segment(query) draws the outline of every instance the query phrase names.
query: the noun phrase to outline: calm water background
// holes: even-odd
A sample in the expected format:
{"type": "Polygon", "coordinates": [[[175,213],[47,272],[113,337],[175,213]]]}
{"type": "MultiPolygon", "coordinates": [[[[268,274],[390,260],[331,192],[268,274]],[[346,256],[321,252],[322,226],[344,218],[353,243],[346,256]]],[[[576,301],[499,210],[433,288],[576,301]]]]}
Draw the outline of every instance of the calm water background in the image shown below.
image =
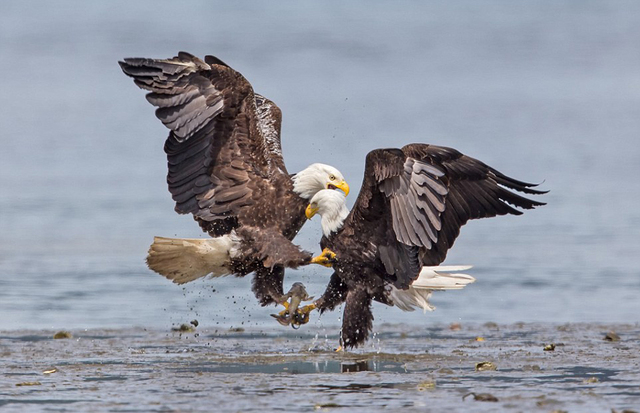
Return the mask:
{"type": "MultiPolygon", "coordinates": [[[[637,322],[640,311],[640,230],[640,133],[640,1],[551,1],[524,2],[504,1],[365,2],[179,2],[2,2],[0,18],[0,329],[152,326],[162,328],[196,318],[205,326],[262,326],[266,329],[281,328],[267,316],[274,309],[258,307],[249,288],[249,279],[230,278],[197,282],[182,289],[148,270],[143,261],[153,236],[203,237],[192,217],[176,215],[165,183],[166,161],[162,148],[167,131],[155,117],[143,94],[120,70],[116,60],[129,56],[168,57],[183,49],[197,55],[215,54],[245,75],[257,91],[275,101],[284,112],[282,140],[287,165],[291,173],[319,160],[340,168],[357,193],[368,150],[420,142],[452,146],[518,179],[544,183],[546,207],[519,216],[470,222],[465,228],[445,263],[472,264],[477,282],[464,290],[434,295],[437,310],[425,316],[376,305],[376,329],[384,322],[402,322],[425,328],[432,323],[464,322],[569,321],[637,322]]],[[[313,294],[321,294],[331,271],[309,268],[288,273],[286,286],[301,279],[313,294]]],[[[308,250],[318,251],[319,221],[307,224],[296,240],[308,250]]],[[[333,328],[339,322],[337,312],[312,323],[333,328]]]]}

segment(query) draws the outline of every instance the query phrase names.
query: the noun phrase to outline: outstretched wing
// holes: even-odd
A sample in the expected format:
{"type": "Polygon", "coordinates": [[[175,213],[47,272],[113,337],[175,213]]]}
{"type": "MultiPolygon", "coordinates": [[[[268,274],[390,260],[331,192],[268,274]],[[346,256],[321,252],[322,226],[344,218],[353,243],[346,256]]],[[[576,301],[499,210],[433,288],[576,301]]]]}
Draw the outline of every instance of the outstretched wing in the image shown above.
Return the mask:
{"type": "Polygon", "coordinates": [[[442,262],[459,233],[460,229],[468,220],[507,214],[521,214],[515,207],[529,209],[542,204],[512,193],[509,189],[532,194],[544,193],[533,189],[534,185],[512,179],[479,161],[464,155],[453,149],[422,144],[412,144],[400,149],[380,149],[372,151],[367,155],[364,182],[358,198],[350,215],[345,222],[346,234],[361,234],[376,250],[376,258],[382,263],[390,281],[400,288],[406,287],[418,274],[422,265],[436,265],[442,262]]]}
{"type": "Polygon", "coordinates": [[[204,61],[187,53],[182,52],[170,59],[128,58],[119,63],[124,73],[133,78],[136,85],[148,91],[147,100],[157,108],[156,115],[170,131],[164,147],[168,158],[168,184],[178,213],[191,213],[205,230],[215,236],[224,234],[237,226],[244,210],[260,199],[264,202],[271,196],[276,198],[276,186],[286,184],[289,179],[281,154],[280,137],[281,112],[274,103],[254,92],[248,81],[240,74],[215,57],[207,56],[204,61]]]}
{"type": "Polygon", "coordinates": [[[521,215],[522,211],[515,208],[532,209],[545,203],[529,199],[513,191],[534,195],[539,195],[548,192],[533,189],[538,185],[517,180],[506,175],[478,160],[465,155],[451,148],[422,144],[411,144],[402,148],[408,159],[417,159],[443,171],[444,175],[440,179],[447,186],[448,192],[444,197],[445,208],[441,215],[442,228],[438,233],[437,241],[430,247],[421,252],[421,261],[423,265],[437,265],[444,261],[448,250],[452,247],[462,227],[468,220],[492,217],[500,215],[521,215]]]}

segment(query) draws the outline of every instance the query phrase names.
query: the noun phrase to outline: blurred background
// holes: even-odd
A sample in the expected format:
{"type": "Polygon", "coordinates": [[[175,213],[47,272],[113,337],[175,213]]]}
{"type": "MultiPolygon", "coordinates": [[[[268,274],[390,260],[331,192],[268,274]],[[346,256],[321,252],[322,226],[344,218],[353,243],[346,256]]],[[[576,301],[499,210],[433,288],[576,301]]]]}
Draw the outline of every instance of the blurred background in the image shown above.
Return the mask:
{"type": "MultiPolygon", "coordinates": [[[[353,188],[350,205],[354,202],[362,177],[365,155],[370,149],[422,142],[454,147],[518,179],[535,182],[552,192],[539,198],[549,204],[520,216],[473,221],[466,225],[444,264],[473,264],[477,282],[460,291],[433,294],[437,311],[425,315],[375,305],[376,331],[384,322],[412,324],[418,329],[442,322],[637,322],[640,311],[640,230],[640,47],[640,1],[443,1],[423,2],[325,1],[321,2],[131,1],[9,1],[2,3],[0,27],[0,329],[36,328],[167,327],[197,318],[204,328],[253,326],[270,330],[280,328],[269,316],[276,308],[260,308],[250,290],[250,277],[201,280],[181,288],[147,269],[143,259],[153,236],[205,237],[191,217],[177,215],[165,184],[166,166],[163,144],[168,133],[139,89],[121,71],[116,61],[125,57],[168,58],[183,50],[201,57],[212,53],[242,73],[260,93],[275,101],[283,111],[282,143],[288,170],[293,173],[316,161],[339,167],[353,188]]],[[[285,288],[301,279],[317,297],[327,283],[331,270],[313,267],[287,273],[285,288]]],[[[305,226],[296,241],[310,251],[319,252],[320,224],[316,218],[305,226]]],[[[314,317],[311,323],[332,328],[339,324],[340,312],[314,317]]]]}

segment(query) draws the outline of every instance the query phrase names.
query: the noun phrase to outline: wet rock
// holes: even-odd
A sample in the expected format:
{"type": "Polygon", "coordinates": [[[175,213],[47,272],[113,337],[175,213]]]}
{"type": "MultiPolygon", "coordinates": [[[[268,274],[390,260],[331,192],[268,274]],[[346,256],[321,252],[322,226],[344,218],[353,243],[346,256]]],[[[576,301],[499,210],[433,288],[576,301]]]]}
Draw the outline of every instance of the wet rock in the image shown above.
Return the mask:
{"type": "Polygon", "coordinates": [[[599,383],[599,379],[596,377],[591,377],[587,379],[585,379],[584,378],[583,383],[588,384],[592,384],[599,383]]]}
{"type": "Polygon", "coordinates": [[[194,332],[195,330],[195,328],[190,325],[186,324],[182,324],[178,327],[172,327],[172,331],[177,332],[194,332]]]}
{"type": "Polygon", "coordinates": [[[556,345],[552,343],[547,345],[546,344],[543,348],[543,351],[555,351],[556,346],[554,346],[556,345]]]}
{"type": "Polygon", "coordinates": [[[325,403],[321,404],[317,404],[313,407],[317,410],[321,409],[334,408],[347,407],[334,403],[325,403]]]}
{"type": "Polygon", "coordinates": [[[473,395],[473,397],[475,401],[489,402],[499,402],[498,398],[488,393],[481,393],[477,394],[472,392],[467,394],[462,397],[463,401],[464,401],[467,396],[473,395]]]}
{"type": "Polygon", "coordinates": [[[26,382],[16,383],[16,386],[20,387],[23,386],[37,386],[41,385],[41,382],[37,381],[32,381],[34,382],[26,382]]]}
{"type": "Polygon", "coordinates": [[[436,382],[434,381],[425,381],[418,383],[417,388],[418,391],[425,391],[430,389],[434,389],[436,386],[436,382]]]}
{"type": "Polygon", "coordinates": [[[450,323],[449,329],[453,331],[457,331],[461,330],[461,324],[459,323],[452,323],[451,325],[450,323]]]}
{"type": "Polygon", "coordinates": [[[240,327],[231,327],[229,330],[229,332],[244,332],[245,330],[244,328],[240,327]]]}
{"type": "Polygon", "coordinates": [[[604,340],[614,342],[620,341],[620,336],[614,332],[612,331],[611,331],[605,335],[604,340]]]}
{"type": "Polygon", "coordinates": [[[58,332],[54,334],[53,338],[56,339],[68,339],[72,338],[72,334],[70,332],[66,331],[58,331],[58,332]]]}
{"type": "Polygon", "coordinates": [[[497,366],[494,363],[486,361],[482,362],[476,363],[475,368],[476,371],[493,371],[497,370],[497,366]]]}

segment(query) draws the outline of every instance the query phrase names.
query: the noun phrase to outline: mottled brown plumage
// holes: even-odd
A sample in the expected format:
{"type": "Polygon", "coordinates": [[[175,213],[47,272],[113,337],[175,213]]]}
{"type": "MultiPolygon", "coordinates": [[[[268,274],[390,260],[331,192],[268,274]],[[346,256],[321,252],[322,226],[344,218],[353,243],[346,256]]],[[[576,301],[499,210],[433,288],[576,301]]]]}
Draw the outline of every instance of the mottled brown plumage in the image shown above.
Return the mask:
{"type": "MultiPolygon", "coordinates": [[[[157,108],[156,115],[170,131],[164,147],[168,161],[167,181],[171,195],[176,203],[175,210],[181,214],[192,214],[202,229],[214,238],[232,234],[240,239],[239,251],[231,252],[230,272],[240,276],[256,271],[253,288],[262,305],[281,300],[284,267],[295,267],[309,262],[311,255],[290,243],[305,221],[304,208],[309,201],[294,191],[294,183],[287,171],[282,157],[280,141],[281,111],[273,102],[253,92],[252,86],[242,75],[215,57],[207,55],[203,61],[190,54],[182,52],[170,59],[127,58],[119,62],[124,73],[133,78],[136,85],[148,91],[147,100],[157,108]]],[[[153,268],[176,282],[187,282],[203,275],[199,273],[180,277],[174,267],[169,274],[153,268]]],[[[151,247],[149,266],[156,265],[152,255],[161,253],[162,246],[151,247]]],[[[164,241],[169,248],[181,243],[164,241]]]]}
{"type": "Polygon", "coordinates": [[[454,149],[424,144],[412,144],[399,149],[377,149],[367,155],[363,185],[353,209],[344,221],[342,227],[322,238],[321,247],[328,248],[337,254],[333,267],[335,271],[324,294],[315,304],[320,311],[329,310],[346,301],[341,335],[342,345],[353,348],[365,341],[372,327],[371,301],[375,300],[387,304],[392,304],[389,294],[390,288],[407,289],[418,276],[423,266],[433,266],[442,263],[464,224],[469,220],[508,214],[519,215],[523,213],[513,207],[528,209],[545,204],[522,197],[510,190],[531,194],[545,193],[534,189],[535,185],[513,179],[477,160],[462,154],[454,149]]]}

